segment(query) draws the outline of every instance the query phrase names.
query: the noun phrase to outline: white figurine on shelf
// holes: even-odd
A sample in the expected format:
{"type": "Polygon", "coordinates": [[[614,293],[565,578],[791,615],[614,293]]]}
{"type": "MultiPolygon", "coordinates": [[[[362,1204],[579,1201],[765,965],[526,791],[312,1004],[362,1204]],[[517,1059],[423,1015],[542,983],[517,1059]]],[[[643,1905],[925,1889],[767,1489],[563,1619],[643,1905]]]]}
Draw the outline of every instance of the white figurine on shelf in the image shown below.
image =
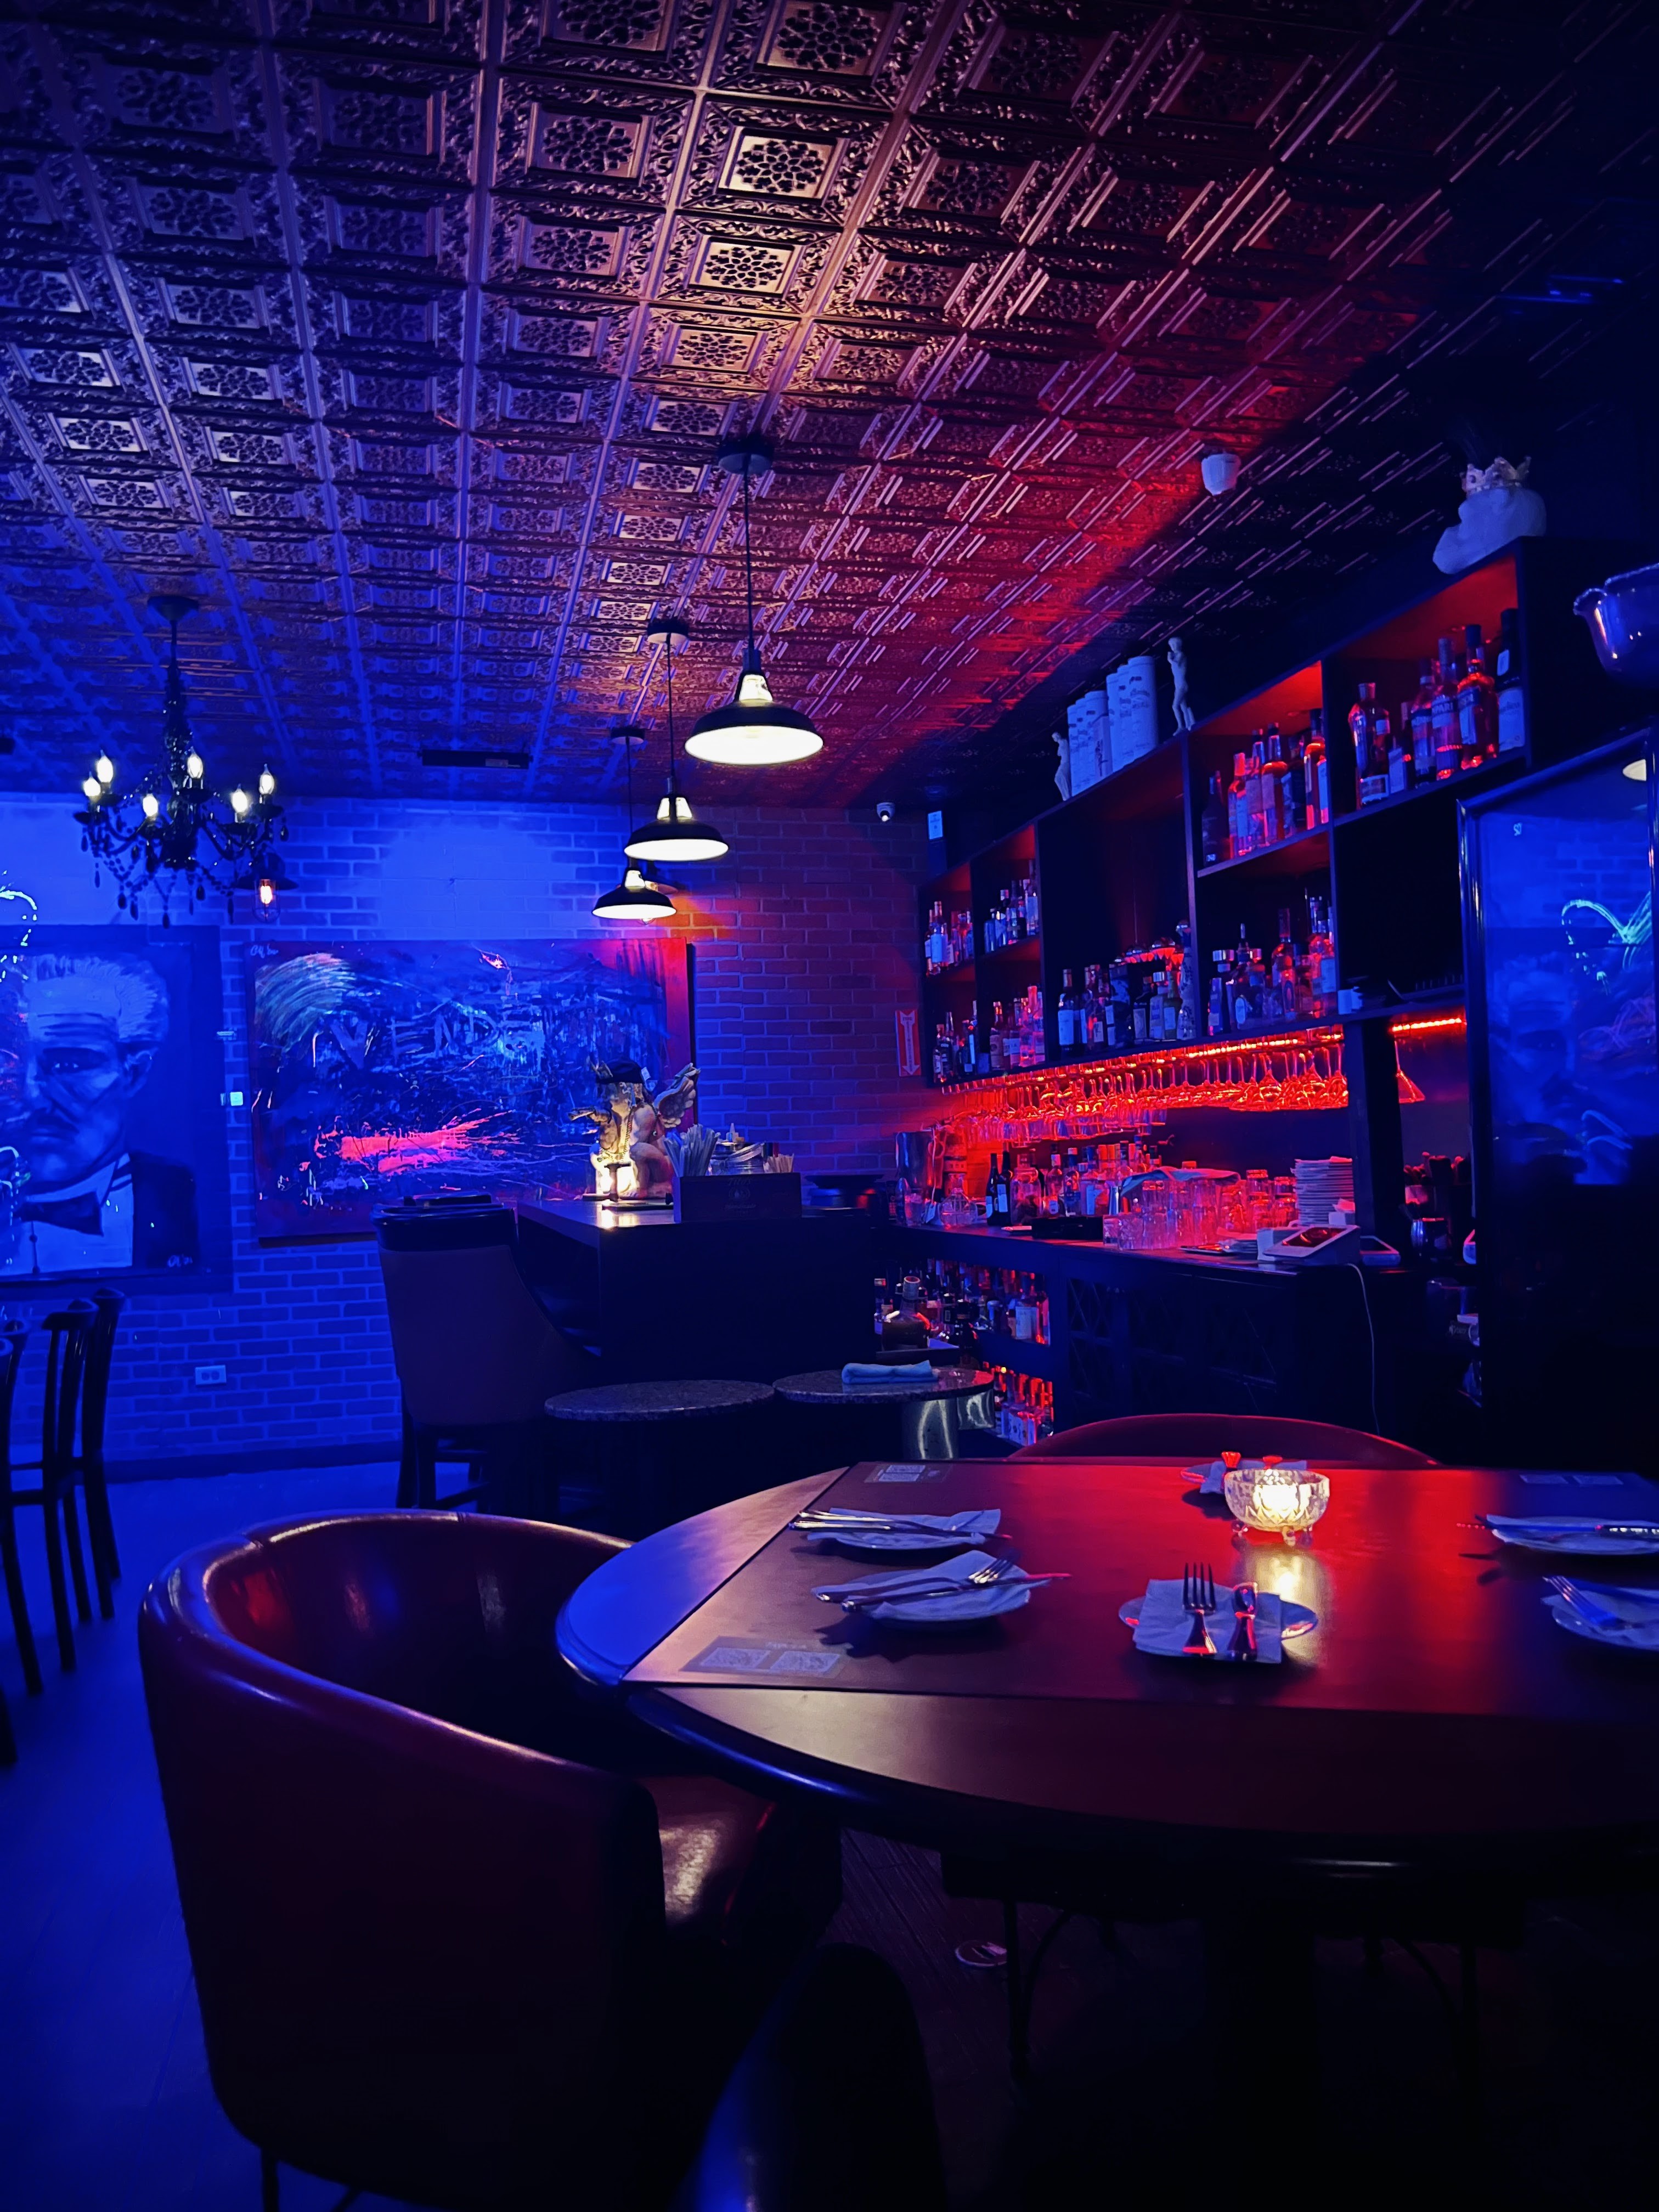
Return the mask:
{"type": "Polygon", "coordinates": [[[1067,731],[1062,727],[1053,733],[1058,753],[1058,762],[1054,780],[1062,801],[1069,800],[1072,796],[1071,742],[1067,731]]]}
{"type": "Polygon", "coordinates": [[[1168,647],[1168,660],[1173,684],[1173,711],[1176,733],[1179,734],[1190,730],[1194,725],[1194,717],[1188,701],[1188,667],[1183,640],[1177,635],[1170,637],[1168,647]]]}
{"type": "Polygon", "coordinates": [[[1443,573],[1455,574],[1470,568],[1516,538],[1546,534],[1546,507],[1540,495],[1526,488],[1529,459],[1513,465],[1500,455],[1485,470],[1471,465],[1464,471],[1461,483],[1465,495],[1459,509],[1460,521],[1443,532],[1433,550],[1434,563],[1443,573]]]}

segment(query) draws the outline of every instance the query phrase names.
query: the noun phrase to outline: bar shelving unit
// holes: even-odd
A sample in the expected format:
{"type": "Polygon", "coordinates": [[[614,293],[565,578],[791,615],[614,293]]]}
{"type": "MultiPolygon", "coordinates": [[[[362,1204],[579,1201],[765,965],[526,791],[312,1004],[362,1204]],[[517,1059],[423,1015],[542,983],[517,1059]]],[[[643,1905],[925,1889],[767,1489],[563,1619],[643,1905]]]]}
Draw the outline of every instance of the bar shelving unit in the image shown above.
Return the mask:
{"type": "MultiPolygon", "coordinates": [[[[1591,747],[1630,716],[1629,701],[1599,667],[1586,629],[1570,611],[1577,592],[1641,556],[1632,546],[1549,538],[1518,541],[1485,564],[1403,605],[1378,605],[1363,627],[1249,693],[1214,707],[1193,729],[1004,836],[924,887],[920,912],[971,898],[976,959],[923,982],[923,1061],[930,1066],[934,1027],[950,1010],[959,1030],[975,1000],[982,1036],[994,1004],[1041,982],[1048,1066],[1075,1069],[1181,1048],[1140,1044],[1060,1057],[1055,1007],[1066,969],[1081,989],[1084,970],[1188,927],[1198,971],[1199,1046],[1329,1032],[1332,1021],[1287,1021],[1233,1037],[1211,1037],[1205,1028],[1213,953],[1240,940],[1270,948],[1287,906],[1301,933],[1310,894],[1328,902],[1341,989],[1363,994],[1358,1011],[1340,1017],[1350,1091],[1351,1143],[1361,1224],[1396,1241],[1401,1131],[1388,1028],[1401,1018],[1461,1009],[1464,970],[1459,845],[1460,802],[1591,747]],[[1392,719],[1417,688],[1419,661],[1474,622],[1493,641],[1507,607],[1516,608],[1526,698],[1527,745],[1475,770],[1360,807],[1347,720],[1360,681],[1372,681],[1392,719]],[[1200,818],[1212,774],[1230,780],[1234,754],[1272,723],[1287,737],[1304,734],[1312,708],[1323,711],[1331,790],[1330,823],[1251,854],[1201,866],[1200,818]],[[1042,922],[1037,936],[989,957],[982,951],[984,921],[1000,890],[1029,871],[1037,878],[1042,922]]],[[[946,1085],[941,1101],[1030,1073],[1024,1070],[946,1085]]]]}

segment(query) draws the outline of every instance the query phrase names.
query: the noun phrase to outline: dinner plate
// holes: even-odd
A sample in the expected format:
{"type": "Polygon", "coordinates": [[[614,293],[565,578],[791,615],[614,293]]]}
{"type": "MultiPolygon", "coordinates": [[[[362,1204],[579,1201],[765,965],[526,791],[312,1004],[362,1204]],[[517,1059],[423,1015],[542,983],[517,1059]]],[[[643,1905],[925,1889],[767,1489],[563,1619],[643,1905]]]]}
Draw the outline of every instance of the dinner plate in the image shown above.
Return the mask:
{"type": "Polygon", "coordinates": [[[869,1609],[866,1618],[915,1627],[944,1629],[992,1619],[1023,1607],[1030,1600],[1033,1586],[1028,1582],[1011,1582],[962,1591],[961,1595],[922,1601],[898,1599],[869,1609]]]}
{"type": "MultiPolygon", "coordinates": [[[[1611,1636],[1585,1619],[1565,1599],[1553,1593],[1545,1593],[1544,1602],[1559,1626],[1571,1633],[1602,1648],[1652,1656],[1659,1655],[1659,1642],[1650,1644],[1632,1644],[1611,1636]]],[[[1652,1614],[1656,1630],[1659,1630],[1659,1593],[1607,1590],[1604,1594],[1609,1596],[1616,1595],[1644,1599],[1653,1595],[1652,1614]]]]}
{"type": "Polygon", "coordinates": [[[1643,1538],[1596,1534],[1596,1521],[1587,1518],[1577,1528],[1570,1518],[1555,1521],[1538,1516],[1542,1527],[1531,1530],[1520,1528],[1518,1516],[1484,1516],[1484,1526],[1502,1542],[1515,1548],[1533,1553],[1576,1556],[1635,1557],[1659,1555],[1659,1534],[1643,1538]],[[1546,1526],[1561,1532],[1553,1536],[1542,1533],[1546,1526]]]}
{"type": "MultiPolygon", "coordinates": [[[[1280,1641],[1289,1641],[1309,1633],[1318,1627],[1318,1616],[1311,1608],[1280,1597],[1280,1641]]],[[[1125,1601],[1119,1610],[1118,1617],[1124,1625],[1133,1629],[1139,1625],[1140,1600],[1137,1597],[1125,1601]]],[[[1233,1621],[1234,1616],[1229,1613],[1215,1616],[1224,1626],[1233,1621]]]]}

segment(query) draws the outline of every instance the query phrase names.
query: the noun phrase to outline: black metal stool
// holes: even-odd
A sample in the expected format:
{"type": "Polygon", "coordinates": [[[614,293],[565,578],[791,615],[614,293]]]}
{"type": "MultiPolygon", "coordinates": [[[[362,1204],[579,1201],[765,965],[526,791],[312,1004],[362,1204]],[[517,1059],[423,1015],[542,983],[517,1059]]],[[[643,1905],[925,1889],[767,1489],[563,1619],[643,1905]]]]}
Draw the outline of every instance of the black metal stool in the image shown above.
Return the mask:
{"type": "Polygon", "coordinates": [[[775,1399],[771,1385],[733,1379],[622,1382],[562,1393],[546,1400],[546,1413],[556,1422],[590,1425],[607,1522],[612,1533],[638,1537],[775,1479],[771,1469],[760,1464],[759,1411],[775,1399]],[[753,1454],[750,1465],[733,1464],[753,1454]]]}

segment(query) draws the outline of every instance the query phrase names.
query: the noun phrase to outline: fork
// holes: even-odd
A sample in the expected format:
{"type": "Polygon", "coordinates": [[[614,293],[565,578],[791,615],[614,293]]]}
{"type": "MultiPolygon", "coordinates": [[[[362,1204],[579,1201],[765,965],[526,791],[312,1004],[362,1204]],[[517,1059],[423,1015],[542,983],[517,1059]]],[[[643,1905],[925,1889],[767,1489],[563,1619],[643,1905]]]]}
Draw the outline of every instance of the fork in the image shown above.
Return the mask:
{"type": "Polygon", "coordinates": [[[1576,1612],[1592,1626],[1602,1628],[1626,1626],[1624,1617],[1603,1606],[1567,1577],[1551,1576],[1544,1578],[1547,1586],[1553,1589],[1576,1612]]]}
{"type": "Polygon", "coordinates": [[[917,1599],[955,1595],[970,1589],[988,1587],[1007,1578],[1017,1570],[1018,1562],[1011,1557],[990,1562],[968,1576],[923,1585],[890,1587],[865,1595],[854,1593],[838,1598],[825,1598],[826,1602],[839,1602],[844,1611],[856,1612],[891,1601],[908,1602],[917,1599]]]}
{"type": "Polygon", "coordinates": [[[1215,1656],[1214,1647],[1208,1632],[1206,1616],[1217,1610],[1212,1575],[1206,1565],[1188,1565],[1184,1569],[1182,1605],[1191,1616],[1191,1627],[1182,1656],[1215,1656]]]}

